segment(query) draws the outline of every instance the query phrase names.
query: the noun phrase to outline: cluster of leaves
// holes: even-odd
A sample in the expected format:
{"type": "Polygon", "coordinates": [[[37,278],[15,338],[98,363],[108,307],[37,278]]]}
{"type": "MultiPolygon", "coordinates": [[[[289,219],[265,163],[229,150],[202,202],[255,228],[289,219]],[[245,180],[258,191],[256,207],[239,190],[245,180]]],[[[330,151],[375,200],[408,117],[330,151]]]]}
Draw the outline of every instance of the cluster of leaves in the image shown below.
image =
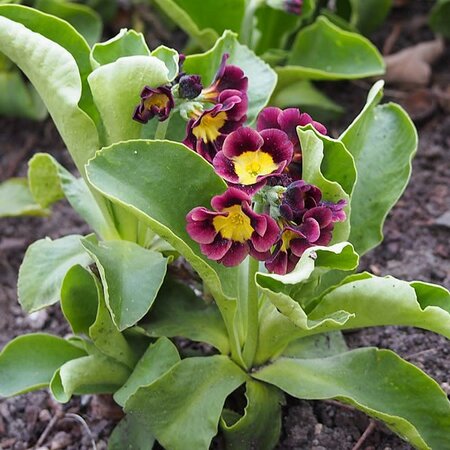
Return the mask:
{"type": "MultiPolygon", "coordinates": [[[[47,386],[58,401],[67,402],[76,393],[111,393],[127,414],[111,436],[110,449],[151,449],[155,440],[168,449],[207,449],[220,428],[228,448],[274,448],[279,437],[284,393],[303,399],[339,399],[381,420],[418,449],[450,449],[450,402],[435,380],[391,351],[366,348],[348,351],[340,332],[346,329],[390,324],[417,326],[450,337],[450,292],[436,285],[354,273],[360,256],[381,242],[383,220],[401,194],[409,178],[418,136],[406,113],[396,104],[381,105],[382,81],[374,86],[361,113],[338,139],[326,137],[309,128],[297,129],[302,150],[303,180],[320,187],[325,199],[342,198],[348,201],[347,218],[331,246],[308,248],[293,271],[285,276],[266,273],[248,261],[229,269],[206,258],[186,231],[186,214],[198,205],[208,207],[212,197],[226,191],[226,185],[206,160],[179,142],[184,138],[185,123],[176,111],[168,122],[141,124],[131,119],[143,85],[155,88],[173,83],[179,72],[179,54],[164,46],[151,51],[140,34],[125,30],[110,41],[90,47],[75,29],[60,19],[23,6],[5,5],[0,7],[0,50],[24,71],[46,105],[82,177],[76,178],[47,154],[37,154],[30,162],[28,180],[14,180],[1,185],[1,199],[19,195],[25,212],[45,214],[52,203],[64,197],[96,233],[88,236],[73,235],[54,240],[42,239],[29,246],[19,273],[19,302],[28,313],[59,302],[74,334],[64,339],[42,333],[20,336],[9,343],[0,354],[0,394],[7,397],[47,386]],[[201,276],[203,287],[179,281],[172,260],[180,255],[201,276]],[[195,356],[177,343],[177,338],[207,344],[203,355],[195,356]],[[246,406],[242,414],[232,408],[236,400],[246,406]]],[[[272,96],[277,74],[230,32],[225,32],[207,52],[186,57],[183,70],[201,76],[205,86],[212,82],[224,53],[230,54],[229,62],[242,68],[248,78],[249,126],[272,96]]],[[[3,215],[20,214],[20,207],[11,212],[3,202],[0,207],[3,215]]]]}
{"type": "MultiPolygon", "coordinates": [[[[0,4],[30,3],[33,7],[45,13],[56,16],[70,23],[87,41],[91,45],[99,41],[103,29],[102,19],[109,20],[112,16],[116,7],[116,1],[94,0],[88,0],[81,4],[75,0],[34,0],[30,2],[24,2],[20,0],[0,0],[0,4]]],[[[8,117],[22,117],[37,120],[42,120],[48,115],[44,104],[32,84],[27,82],[18,68],[4,55],[0,53],[0,115],[8,117]]]]}

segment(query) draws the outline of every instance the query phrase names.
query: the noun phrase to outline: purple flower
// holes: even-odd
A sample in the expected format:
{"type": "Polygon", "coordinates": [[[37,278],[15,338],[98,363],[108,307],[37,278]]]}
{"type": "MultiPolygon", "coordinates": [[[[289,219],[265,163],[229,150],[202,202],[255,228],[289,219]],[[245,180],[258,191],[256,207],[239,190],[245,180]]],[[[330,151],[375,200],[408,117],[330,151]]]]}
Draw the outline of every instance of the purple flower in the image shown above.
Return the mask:
{"type": "Polygon", "coordinates": [[[268,5],[275,9],[279,9],[288,13],[297,15],[301,15],[302,12],[303,0],[267,0],[268,5]]]}
{"type": "Polygon", "coordinates": [[[229,89],[241,92],[242,95],[247,94],[248,86],[248,79],[245,75],[242,69],[234,65],[226,65],[229,55],[227,52],[222,56],[222,60],[212,85],[202,91],[202,98],[206,101],[214,103],[220,102],[219,97],[220,93],[229,89]]]}
{"type": "Polygon", "coordinates": [[[195,151],[208,161],[212,162],[213,158],[222,147],[224,140],[227,135],[241,126],[246,121],[246,113],[248,105],[248,100],[246,95],[242,95],[239,91],[229,89],[221,92],[218,99],[219,103],[189,121],[187,125],[187,133],[183,143],[187,146],[195,151]]]}
{"type": "Polygon", "coordinates": [[[217,173],[227,181],[236,185],[251,186],[256,189],[264,185],[268,177],[281,174],[286,166],[290,163],[293,153],[293,147],[286,134],[280,130],[270,129],[259,132],[247,127],[242,127],[227,136],[223,144],[222,150],[214,157],[213,164],[217,173]]]}
{"type": "MultiPolygon", "coordinates": [[[[309,184],[302,180],[299,180],[290,184],[284,194],[283,197],[280,208],[280,212],[283,218],[290,222],[297,222],[301,221],[304,214],[308,210],[318,206],[322,198],[322,194],[319,188],[313,185],[309,184]]],[[[335,206],[335,204],[331,202],[327,204],[330,208],[335,206]]]]}
{"type": "Polygon", "coordinates": [[[170,113],[174,106],[174,101],[170,86],[161,86],[157,88],[150,88],[149,86],[145,86],[141,93],[141,102],[135,109],[133,119],[144,124],[157,115],[159,121],[164,121],[169,117],[170,113]]]}
{"type": "Polygon", "coordinates": [[[201,77],[198,75],[183,75],[179,80],[179,96],[182,98],[193,99],[199,96],[203,88],[201,81],[201,77]]]}
{"type": "Polygon", "coordinates": [[[245,258],[249,254],[258,259],[263,260],[268,257],[269,251],[277,239],[279,234],[278,224],[268,215],[255,213],[251,208],[251,199],[244,191],[231,187],[223,194],[213,197],[211,204],[214,211],[201,207],[194,208],[186,215],[188,233],[192,239],[199,243],[202,253],[210,259],[219,262],[226,266],[235,266],[241,263],[245,258]]]}

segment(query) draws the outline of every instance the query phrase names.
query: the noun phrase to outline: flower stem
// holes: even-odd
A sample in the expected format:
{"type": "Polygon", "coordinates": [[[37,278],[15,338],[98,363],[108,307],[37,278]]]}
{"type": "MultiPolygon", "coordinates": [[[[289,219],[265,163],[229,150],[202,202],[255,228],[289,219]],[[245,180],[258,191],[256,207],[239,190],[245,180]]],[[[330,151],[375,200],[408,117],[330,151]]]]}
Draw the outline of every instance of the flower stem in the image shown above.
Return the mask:
{"type": "Polygon", "coordinates": [[[263,1],[264,0],[249,0],[245,10],[245,12],[240,32],[240,41],[252,49],[252,41],[253,23],[254,15],[256,10],[263,1]]]}
{"type": "Polygon", "coordinates": [[[163,140],[165,138],[168,127],[170,120],[170,116],[165,120],[163,121],[158,123],[155,133],[154,137],[155,141],[157,139],[163,140]]]}

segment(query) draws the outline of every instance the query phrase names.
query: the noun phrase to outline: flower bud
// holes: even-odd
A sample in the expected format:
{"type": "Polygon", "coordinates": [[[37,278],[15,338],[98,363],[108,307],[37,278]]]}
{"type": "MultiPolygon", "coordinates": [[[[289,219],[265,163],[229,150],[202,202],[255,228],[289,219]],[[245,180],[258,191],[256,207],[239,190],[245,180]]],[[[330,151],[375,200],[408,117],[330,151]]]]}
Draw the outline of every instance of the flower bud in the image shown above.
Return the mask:
{"type": "Polygon", "coordinates": [[[179,88],[178,92],[180,97],[187,99],[193,99],[199,96],[203,88],[201,81],[201,77],[198,75],[183,75],[179,81],[179,88]]]}

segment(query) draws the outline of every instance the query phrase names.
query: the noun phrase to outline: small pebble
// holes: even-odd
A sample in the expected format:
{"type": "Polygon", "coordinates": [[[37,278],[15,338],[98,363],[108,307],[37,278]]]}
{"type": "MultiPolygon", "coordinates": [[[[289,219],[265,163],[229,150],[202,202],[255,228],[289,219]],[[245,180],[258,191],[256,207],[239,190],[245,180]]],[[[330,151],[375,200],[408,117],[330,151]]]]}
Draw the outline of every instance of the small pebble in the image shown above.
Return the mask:
{"type": "Polygon", "coordinates": [[[51,444],[51,450],[59,450],[64,449],[69,445],[71,444],[71,436],[67,433],[62,431],[62,432],[55,433],[57,434],[53,437],[51,444]]]}

